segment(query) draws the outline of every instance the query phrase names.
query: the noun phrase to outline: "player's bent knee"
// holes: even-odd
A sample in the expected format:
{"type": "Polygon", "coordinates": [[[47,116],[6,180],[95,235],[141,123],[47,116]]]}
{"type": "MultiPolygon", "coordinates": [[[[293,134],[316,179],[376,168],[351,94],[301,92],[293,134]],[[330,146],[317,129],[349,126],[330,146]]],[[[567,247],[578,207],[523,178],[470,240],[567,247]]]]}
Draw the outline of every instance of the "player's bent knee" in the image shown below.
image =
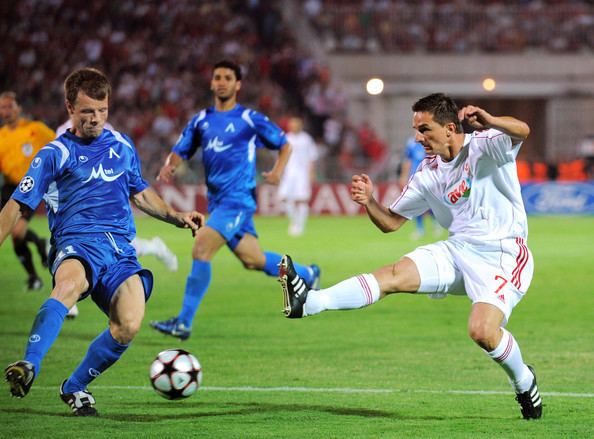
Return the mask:
{"type": "Polygon", "coordinates": [[[497,338],[499,333],[488,325],[481,322],[471,322],[468,328],[468,332],[470,337],[474,342],[487,351],[491,351],[497,347],[498,342],[497,338]]]}
{"type": "Polygon", "coordinates": [[[121,344],[127,344],[131,342],[139,331],[141,327],[141,320],[131,319],[132,320],[127,320],[117,323],[111,321],[111,328],[113,337],[121,344]]]}

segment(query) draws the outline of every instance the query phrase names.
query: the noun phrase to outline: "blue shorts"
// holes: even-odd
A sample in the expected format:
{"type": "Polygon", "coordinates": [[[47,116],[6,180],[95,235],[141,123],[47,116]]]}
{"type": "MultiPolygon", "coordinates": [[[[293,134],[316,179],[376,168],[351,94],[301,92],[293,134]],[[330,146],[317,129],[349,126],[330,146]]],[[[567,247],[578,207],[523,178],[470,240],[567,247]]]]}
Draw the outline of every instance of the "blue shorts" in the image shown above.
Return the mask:
{"type": "Polygon", "coordinates": [[[53,242],[50,254],[50,270],[53,276],[60,265],[65,259],[74,258],[80,260],[86,271],[86,276],[90,286],[88,290],[82,294],[79,300],[85,299],[90,293],[93,300],[105,314],[109,316],[110,303],[119,286],[127,279],[136,274],[140,275],[144,288],[146,301],[150,298],[153,285],[153,275],[149,270],[143,269],[137,260],[135,249],[125,237],[108,233],[92,233],[81,235],[71,235],[62,237],[53,242]]]}
{"type": "Polygon", "coordinates": [[[240,241],[246,233],[257,237],[253,217],[256,209],[231,201],[224,201],[210,209],[209,216],[206,224],[221,234],[226,241],[228,246],[232,251],[236,248],[240,241]]]}

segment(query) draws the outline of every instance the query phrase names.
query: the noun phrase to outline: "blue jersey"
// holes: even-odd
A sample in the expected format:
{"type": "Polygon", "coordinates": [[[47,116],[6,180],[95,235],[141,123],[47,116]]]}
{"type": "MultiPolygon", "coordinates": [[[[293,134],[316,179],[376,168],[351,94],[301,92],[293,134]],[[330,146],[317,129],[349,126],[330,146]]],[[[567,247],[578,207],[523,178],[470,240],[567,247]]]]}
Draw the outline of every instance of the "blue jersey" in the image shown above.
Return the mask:
{"type": "Polygon", "coordinates": [[[405,157],[412,162],[410,167],[409,176],[412,176],[416,171],[418,167],[423,160],[426,156],[426,152],[421,144],[415,141],[413,137],[412,137],[407,140],[405,147],[405,157]]]}
{"type": "Polygon", "coordinates": [[[270,149],[279,150],[287,141],[285,134],[279,127],[262,114],[237,104],[234,108],[228,111],[217,111],[212,107],[201,111],[190,120],[173,149],[174,153],[186,160],[190,159],[198,149],[202,147],[202,158],[205,170],[206,183],[208,190],[209,210],[222,201],[231,199],[250,207],[255,208],[256,166],[255,161],[256,147],[263,146],[270,149]]]}
{"type": "Polygon", "coordinates": [[[118,132],[104,129],[101,135],[89,142],[77,137],[68,131],[42,148],[32,161],[27,173],[11,197],[34,210],[43,198],[46,203],[50,228],[53,240],[71,234],[109,232],[125,236],[130,241],[136,234],[129,199],[131,195],[142,191],[148,187],[148,183],[142,178],[138,156],[131,140],[118,132]]]}

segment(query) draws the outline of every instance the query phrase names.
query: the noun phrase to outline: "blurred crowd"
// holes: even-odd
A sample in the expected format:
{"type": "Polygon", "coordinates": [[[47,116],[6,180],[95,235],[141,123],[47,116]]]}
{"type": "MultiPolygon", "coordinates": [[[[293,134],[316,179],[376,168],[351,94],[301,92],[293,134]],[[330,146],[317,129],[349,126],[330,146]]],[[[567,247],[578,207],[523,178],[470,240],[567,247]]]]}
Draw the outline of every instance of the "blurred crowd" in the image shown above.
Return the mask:
{"type": "MultiPolygon", "coordinates": [[[[395,179],[400,158],[389,157],[390,145],[376,134],[365,118],[353,122],[346,117],[347,98],[328,67],[297,44],[292,23],[282,17],[282,2],[273,0],[162,0],[158,1],[9,0],[0,2],[0,89],[16,91],[25,112],[55,128],[68,118],[63,103],[62,82],[69,72],[80,66],[92,66],[105,70],[114,87],[109,120],[115,128],[132,136],[140,153],[146,179],[154,179],[161,164],[188,120],[199,110],[213,104],[209,86],[212,64],[224,58],[238,62],[245,71],[239,99],[241,103],[263,112],[282,125],[292,114],[304,117],[307,129],[320,146],[319,181],[349,179],[351,174],[363,170],[378,179],[395,179]]],[[[501,9],[504,2],[488,1],[479,6],[458,1],[308,0],[300,3],[328,48],[339,50],[431,51],[506,50],[506,45],[571,51],[593,49],[592,6],[584,2],[520,1],[513,13],[501,9]],[[492,20],[487,26],[484,17],[474,22],[474,13],[482,8],[492,20]],[[435,24],[446,20],[451,25],[446,28],[435,24]],[[562,4],[566,4],[561,15],[556,15],[562,4]],[[555,33],[540,31],[552,27],[555,33]],[[478,28],[487,32],[468,32],[478,28]],[[435,29],[430,35],[425,29],[435,29]]],[[[193,160],[183,178],[188,184],[202,181],[200,163],[193,160]]],[[[264,157],[261,166],[266,167],[271,159],[264,157]]]]}
{"type": "Polygon", "coordinates": [[[569,53],[590,52],[594,51],[594,4],[587,0],[521,0],[517,1],[489,0],[474,2],[459,0],[307,0],[303,2],[303,9],[320,37],[326,50],[339,52],[404,53],[464,53],[477,52],[522,53],[528,51],[545,51],[555,53],[569,53]]]}
{"type": "MultiPolygon", "coordinates": [[[[55,128],[67,119],[63,103],[62,82],[69,72],[80,66],[92,66],[105,70],[114,87],[109,120],[116,128],[132,136],[139,150],[147,178],[154,178],[162,160],[191,116],[200,109],[213,104],[209,86],[212,64],[224,58],[233,60],[242,66],[244,77],[240,98],[241,103],[263,112],[278,121],[292,114],[305,115],[321,137],[326,115],[344,113],[345,99],[331,84],[329,70],[298,48],[290,27],[283,18],[280,9],[281,3],[273,0],[183,0],[139,1],[21,0],[1,2],[0,43],[0,88],[16,91],[23,107],[30,116],[55,128]]],[[[186,182],[202,178],[196,172],[187,172],[186,182]]]]}

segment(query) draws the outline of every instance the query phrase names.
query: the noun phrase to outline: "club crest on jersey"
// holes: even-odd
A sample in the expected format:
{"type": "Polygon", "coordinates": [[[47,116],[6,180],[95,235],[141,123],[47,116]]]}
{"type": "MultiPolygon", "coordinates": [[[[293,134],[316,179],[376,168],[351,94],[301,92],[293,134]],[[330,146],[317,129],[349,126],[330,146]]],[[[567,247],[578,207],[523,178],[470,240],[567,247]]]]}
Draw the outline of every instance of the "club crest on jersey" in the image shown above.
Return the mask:
{"type": "Polygon", "coordinates": [[[470,195],[471,187],[471,183],[469,178],[465,178],[452,187],[454,188],[450,190],[446,193],[446,198],[449,203],[453,205],[457,203],[462,199],[467,199],[470,195]]]}
{"type": "Polygon", "coordinates": [[[114,175],[114,172],[112,168],[106,169],[102,168],[104,167],[100,163],[98,169],[92,168],[91,175],[87,179],[82,182],[83,184],[88,182],[93,179],[101,179],[106,182],[112,182],[121,176],[124,172],[123,171],[119,173],[114,175]]]}
{"type": "Polygon", "coordinates": [[[120,156],[116,153],[114,149],[110,147],[109,150],[109,157],[110,159],[114,157],[112,156],[118,157],[116,158],[120,159],[120,156]]]}
{"type": "Polygon", "coordinates": [[[228,149],[233,146],[232,143],[225,145],[223,145],[223,141],[219,140],[218,136],[214,136],[216,137],[210,139],[205,149],[205,151],[210,150],[212,150],[217,153],[222,152],[228,149]]]}

